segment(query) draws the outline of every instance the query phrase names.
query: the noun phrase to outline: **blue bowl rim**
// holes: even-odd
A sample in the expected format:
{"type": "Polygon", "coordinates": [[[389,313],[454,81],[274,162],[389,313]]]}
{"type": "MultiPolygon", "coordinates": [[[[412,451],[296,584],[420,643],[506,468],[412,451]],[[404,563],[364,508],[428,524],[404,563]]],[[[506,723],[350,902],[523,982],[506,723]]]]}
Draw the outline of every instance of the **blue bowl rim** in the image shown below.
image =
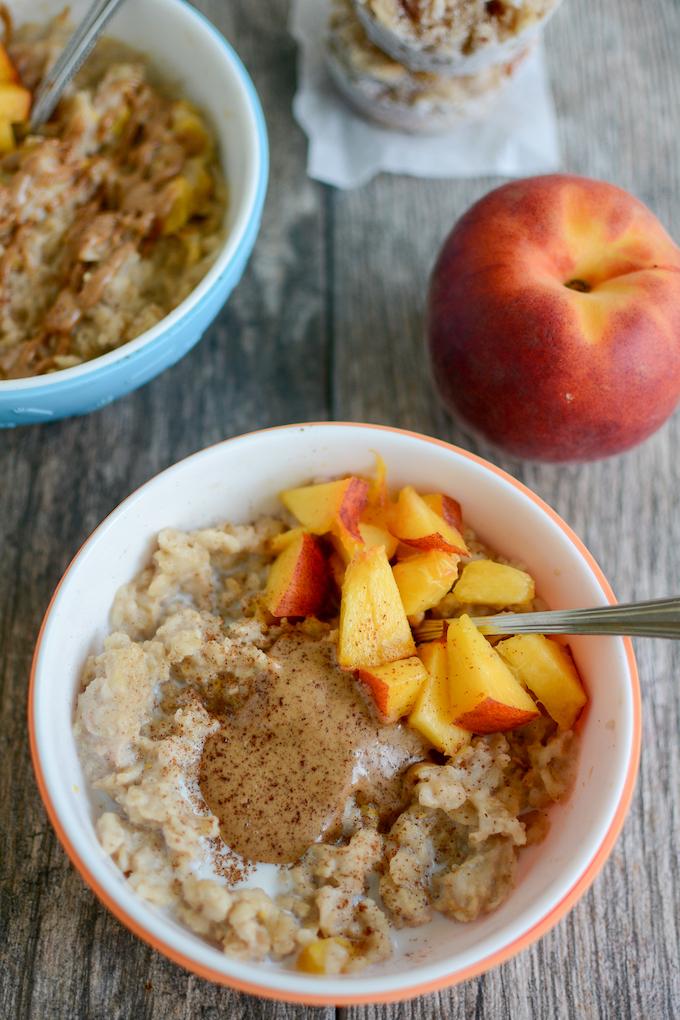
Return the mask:
{"type": "Polygon", "coordinates": [[[216,260],[203,278],[184,300],[148,330],[117,348],[74,367],[63,369],[53,373],[0,381],[0,400],[16,394],[29,396],[32,390],[47,388],[52,395],[61,386],[67,388],[72,384],[87,383],[86,376],[111,368],[117,362],[133,359],[141,351],[161,344],[166,337],[167,331],[178,324],[202,302],[213,287],[231,268],[247,258],[253,243],[253,229],[257,229],[262,214],[269,178],[269,150],[266,123],[259,95],[243,62],[234,48],[209,18],[195,8],[186,0],[162,0],[167,4],[179,7],[216,41],[235,71],[245,93],[254,128],[257,182],[247,199],[236,226],[229,233],[216,260]]]}

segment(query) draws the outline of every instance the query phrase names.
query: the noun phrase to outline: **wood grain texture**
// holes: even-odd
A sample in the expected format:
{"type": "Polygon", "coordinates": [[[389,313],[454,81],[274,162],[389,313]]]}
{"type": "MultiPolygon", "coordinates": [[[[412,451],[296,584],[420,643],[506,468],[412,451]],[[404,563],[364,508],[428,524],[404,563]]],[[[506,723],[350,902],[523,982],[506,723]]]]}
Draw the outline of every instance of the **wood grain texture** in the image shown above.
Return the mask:
{"type": "MultiPolygon", "coordinates": [[[[353,193],[333,192],[305,177],[305,143],[291,116],[296,54],[285,28],[285,0],[203,0],[198,4],[237,45],[262,96],[270,134],[273,167],[262,232],[244,280],[200,345],[185,360],[140,391],[85,419],[0,434],[0,1016],[21,1020],[143,1020],[242,1018],[328,1020],[337,1012],[271,1004],[207,984],[170,964],[126,932],[83,886],[51,833],[30,772],[25,723],[26,688],[31,654],[42,614],[61,572],[88,533],[134,487],[184,455],[226,436],[270,424],[331,417],[385,422],[428,432],[472,448],[512,471],[552,504],[587,542],[622,598],[639,598],[680,591],[679,416],[639,450],[600,465],[555,468],[508,461],[459,432],[434,401],[421,348],[424,283],[439,244],[453,219],[497,181],[430,182],[384,177],[353,193]]],[[[606,869],[574,911],[540,943],[495,971],[458,988],[408,1004],[339,1010],[345,1020],[400,1020],[528,1018],[674,1018],[680,1014],[680,881],[678,877],[680,754],[679,649],[671,643],[646,641],[638,646],[644,701],[643,759],[633,810],[606,869]]],[[[677,0],[567,0],[548,29],[548,57],[559,112],[565,169],[613,180],[640,196],[680,238],[680,5],[677,0]]]]}

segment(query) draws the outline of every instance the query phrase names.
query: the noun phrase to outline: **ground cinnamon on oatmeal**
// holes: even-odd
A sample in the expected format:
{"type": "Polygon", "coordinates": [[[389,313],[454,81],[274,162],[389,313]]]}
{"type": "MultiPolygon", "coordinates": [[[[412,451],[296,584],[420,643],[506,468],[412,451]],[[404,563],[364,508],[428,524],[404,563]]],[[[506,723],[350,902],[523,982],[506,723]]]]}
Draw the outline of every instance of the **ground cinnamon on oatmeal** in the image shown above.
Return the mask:
{"type": "Polygon", "coordinates": [[[380,820],[385,822],[405,807],[402,778],[407,767],[427,754],[418,735],[402,726],[381,726],[351,675],[337,668],[331,645],[294,633],[280,637],[270,651],[271,667],[242,708],[220,719],[220,728],[208,737],[201,761],[200,784],[206,803],[220,821],[220,829],[225,843],[248,860],[281,863],[295,863],[316,840],[331,841],[341,835],[345,806],[351,794],[377,807],[380,820]]]}

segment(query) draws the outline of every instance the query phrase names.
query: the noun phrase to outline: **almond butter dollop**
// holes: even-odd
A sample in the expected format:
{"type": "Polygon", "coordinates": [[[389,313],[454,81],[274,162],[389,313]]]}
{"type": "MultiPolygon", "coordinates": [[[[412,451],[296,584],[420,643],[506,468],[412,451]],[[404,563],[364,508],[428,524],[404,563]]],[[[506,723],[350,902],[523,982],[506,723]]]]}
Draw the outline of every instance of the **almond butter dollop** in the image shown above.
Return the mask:
{"type": "Polygon", "coordinates": [[[221,728],[206,741],[200,768],[200,787],[210,810],[219,818],[222,837],[228,846],[250,862],[294,863],[314,841],[331,842],[341,834],[343,818],[349,798],[353,795],[357,804],[374,804],[381,820],[388,820],[405,807],[402,776],[409,766],[427,756],[419,735],[401,725],[383,725],[375,716],[353,675],[337,668],[332,644],[293,632],[279,638],[270,651],[270,669],[257,679],[253,692],[237,712],[221,718],[221,728]]]}

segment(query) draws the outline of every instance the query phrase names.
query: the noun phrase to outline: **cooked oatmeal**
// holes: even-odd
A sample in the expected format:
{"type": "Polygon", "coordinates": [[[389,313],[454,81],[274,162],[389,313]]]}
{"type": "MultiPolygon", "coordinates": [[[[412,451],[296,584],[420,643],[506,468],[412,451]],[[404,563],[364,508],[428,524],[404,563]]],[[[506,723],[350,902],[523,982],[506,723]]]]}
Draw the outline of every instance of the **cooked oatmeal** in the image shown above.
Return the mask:
{"type": "MultiPolygon", "coordinates": [[[[187,101],[172,97],[155,78],[143,57],[110,40],[104,40],[88,61],[49,123],[0,159],[0,379],[11,379],[67,369],[118,347],[152,327],[185,298],[207,272],[221,243],[226,193],[212,134],[200,113],[187,101]]],[[[6,46],[24,85],[33,91],[69,35],[66,12],[48,24],[23,26],[11,33],[6,46]]]]}
{"type": "MultiPolygon", "coordinates": [[[[545,713],[509,732],[475,736],[451,757],[441,754],[404,722],[386,723],[353,673],[338,668],[338,606],[331,593],[317,619],[274,619],[262,599],[286,524],[264,516],[251,525],[222,525],[192,532],[161,531],[150,564],[117,594],[111,613],[112,633],[86,666],[74,724],[81,760],[90,784],[106,801],[95,822],[101,844],[138,893],[152,903],[170,909],[193,931],[240,958],[282,960],[316,972],[349,973],[390,957],[394,929],[426,924],[437,911],[456,921],[470,921],[498,906],[511,892],[520,848],[539,841],[548,829],[547,807],[567,795],[574,777],[578,741],[571,729],[559,729],[545,713]],[[278,889],[270,894],[253,886],[252,870],[261,861],[278,863],[278,889]]],[[[464,563],[492,556],[468,529],[464,563]]],[[[439,615],[461,615],[468,607],[445,598],[439,615]]]]}

